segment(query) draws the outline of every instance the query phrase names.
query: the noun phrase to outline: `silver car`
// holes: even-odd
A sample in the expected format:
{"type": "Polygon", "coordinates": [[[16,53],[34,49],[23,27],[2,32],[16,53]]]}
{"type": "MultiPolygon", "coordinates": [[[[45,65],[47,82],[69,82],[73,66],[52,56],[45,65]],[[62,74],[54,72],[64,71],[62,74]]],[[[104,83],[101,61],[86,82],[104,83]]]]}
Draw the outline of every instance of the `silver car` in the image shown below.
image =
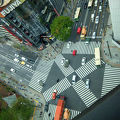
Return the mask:
{"type": "Polygon", "coordinates": [[[87,79],[85,85],[86,83],[86,87],[87,89],[91,86],[89,85],[90,83],[90,79],[87,79]]]}
{"type": "Polygon", "coordinates": [[[99,16],[96,16],[95,21],[96,24],[100,23],[99,22],[99,16]]]}
{"type": "Polygon", "coordinates": [[[85,65],[86,61],[86,57],[83,57],[82,60],[81,65],[85,65]]]}
{"type": "Polygon", "coordinates": [[[73,86],[76,82],[76,75],[73,75],[72,80],[72,81],[73,86]]]}

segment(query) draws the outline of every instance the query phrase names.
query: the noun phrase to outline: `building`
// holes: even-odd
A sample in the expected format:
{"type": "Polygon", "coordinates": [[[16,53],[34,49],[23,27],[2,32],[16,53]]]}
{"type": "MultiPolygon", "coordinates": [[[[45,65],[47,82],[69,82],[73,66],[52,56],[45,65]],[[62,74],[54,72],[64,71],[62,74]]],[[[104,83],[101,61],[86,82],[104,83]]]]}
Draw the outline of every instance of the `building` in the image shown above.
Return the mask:
{"type": "MultiPolygon", "coordinates": [[[[0,9],[0,22],[1,26],[0,34],[6,33],[4,34],[7,36],[14,36],[16,38],[22,43],[32,46],[42,49],[48,42],[47,40],[40,36],[46,36],[46,33],[49,33],[50,29],[50,25],[55,17],[56,16],[61,14],[63,9],[63,7],[59,8],[57,7],[60,5],[57,5],[58,1],[56,1],[53,5],[53,1],[47,0],[11,0],[8,4],[0,9]],[[8,34],[8,32],[11,34],[9,35],[8,34]],[[55,5],[56,3],[56,7],[55,5]]],[[[4,2],[0,2],[2,6],[3,3],[4,2]]],[[[64,4],[64,2],[60,3],[63,4],[64,4]]],[[[6,0],[1,0],[4,1],[6,0]]]]}

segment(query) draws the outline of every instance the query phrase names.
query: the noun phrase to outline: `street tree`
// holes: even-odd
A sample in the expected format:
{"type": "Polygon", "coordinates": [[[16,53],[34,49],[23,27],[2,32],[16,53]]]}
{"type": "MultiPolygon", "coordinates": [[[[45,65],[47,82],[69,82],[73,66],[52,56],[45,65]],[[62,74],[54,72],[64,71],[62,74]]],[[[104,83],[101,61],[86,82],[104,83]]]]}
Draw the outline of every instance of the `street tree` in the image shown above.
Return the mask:
{"type": "Polygon", "coordinates": [[[50,26],[51,32],[51,34],[57,38],[59,40],[64,41],[68,39],[71,33],[71,29],[73,24],[73,21],[68,17],[63,16],[59,16],[55,18],[50,26]]]}

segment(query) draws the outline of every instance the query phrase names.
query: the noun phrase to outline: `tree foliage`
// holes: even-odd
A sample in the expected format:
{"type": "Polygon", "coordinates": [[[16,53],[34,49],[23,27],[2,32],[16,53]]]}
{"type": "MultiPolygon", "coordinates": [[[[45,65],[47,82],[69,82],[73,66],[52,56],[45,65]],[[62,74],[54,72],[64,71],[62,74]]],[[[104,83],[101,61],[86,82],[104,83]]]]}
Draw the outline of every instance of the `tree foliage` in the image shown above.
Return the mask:
{"type": "Polygon", "coordinates": [[[50,27],[51,31],[51,34],[57,38],[59,40],[64,41],[68,39],[71,33],[71,30],[73,23],[70,19],[71,18],[63,16],[59,16],[55,18],[52,23],[50,27]]]}

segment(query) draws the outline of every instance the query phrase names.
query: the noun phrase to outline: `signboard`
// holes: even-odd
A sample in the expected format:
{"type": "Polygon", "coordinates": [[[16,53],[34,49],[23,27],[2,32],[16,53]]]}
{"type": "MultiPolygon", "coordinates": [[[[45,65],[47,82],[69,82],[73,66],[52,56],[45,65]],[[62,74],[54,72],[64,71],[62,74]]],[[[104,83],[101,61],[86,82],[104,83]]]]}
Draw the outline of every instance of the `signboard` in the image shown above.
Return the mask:
{"type": "Polygon", "coordinates": [[[25,1],[26,0],[14,0],[13,2],[8,5],[3,9],[2,10],[0,13],[0,17],[3,18],[13,10],[25,1]]]}

